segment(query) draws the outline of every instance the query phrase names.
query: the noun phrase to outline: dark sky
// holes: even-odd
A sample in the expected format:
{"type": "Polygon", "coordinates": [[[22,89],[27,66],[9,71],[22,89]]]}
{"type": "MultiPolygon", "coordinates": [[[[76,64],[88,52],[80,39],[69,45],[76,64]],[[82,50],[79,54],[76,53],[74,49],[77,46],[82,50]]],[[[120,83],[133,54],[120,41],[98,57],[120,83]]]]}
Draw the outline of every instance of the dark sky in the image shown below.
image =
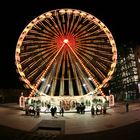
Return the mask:
{"type": "Polygon", "coordinates": [[[0,88],[23,88],[23,83],[19,81],[18,73],[16,73],[15,58],[15,54],[16,44],[21,33],[28,23],[38,16],[50,10],[66,8],[78,9],[89,13],[93,15],[102,21],[109,29],[113,35],[117,45],[120,43],[125,43],[129,41],[136,41],[140,42],[140,8],[139,4],[137,0],[123,2],[123,0],[114,0],[107,2],[104,0],[20,0],[15,2],[11,1],[9,2],[5,0],[0,6],[1,18],[1,43],[0,48],[1,46],[0,57],[0,74],[1,72],[0,88]]]}

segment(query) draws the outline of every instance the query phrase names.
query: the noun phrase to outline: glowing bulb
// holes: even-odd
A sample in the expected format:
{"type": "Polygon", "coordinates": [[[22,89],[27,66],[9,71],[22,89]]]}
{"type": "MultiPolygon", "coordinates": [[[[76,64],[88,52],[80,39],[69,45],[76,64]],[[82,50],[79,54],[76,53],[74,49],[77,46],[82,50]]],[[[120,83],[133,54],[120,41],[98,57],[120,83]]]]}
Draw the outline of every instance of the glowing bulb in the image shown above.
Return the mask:
{"type": "Polygon", "coordinates": [[[64,39],[63,43],[64,41],[64,43],[68,43],[68,39],[64,39]]]}

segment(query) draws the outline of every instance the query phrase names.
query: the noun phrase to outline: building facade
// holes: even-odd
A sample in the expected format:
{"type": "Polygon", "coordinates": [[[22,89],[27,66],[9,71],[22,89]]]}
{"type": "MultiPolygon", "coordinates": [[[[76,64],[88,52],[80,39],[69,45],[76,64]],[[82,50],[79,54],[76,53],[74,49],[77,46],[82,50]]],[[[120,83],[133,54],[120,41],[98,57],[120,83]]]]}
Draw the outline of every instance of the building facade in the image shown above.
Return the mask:
{"type": "Polygon", "coordinates": [[[136,62],[136,63],[138,71],[139,82],[138,83],[138,90],[140,95],[140,45],[136,45],[135,49],[134,47],[134,51],[136,62]]]}
{"type": "Polygon", "coordinates": [[[140,65],[139,61],[140,57],[139,48],[140,50],[139,46],[137,49],[135,46],[135,44],[131,43],[127,43],[129,44],[124,44],[119,46],[118,49],[118,62],[116,68],[116,70],[112,79],[110,82],[110,89],[112,94],[114,94],[116,100],[134,100],[139,98],[140,96],[140,92],[138,87],[140,79],[140,65]]]}

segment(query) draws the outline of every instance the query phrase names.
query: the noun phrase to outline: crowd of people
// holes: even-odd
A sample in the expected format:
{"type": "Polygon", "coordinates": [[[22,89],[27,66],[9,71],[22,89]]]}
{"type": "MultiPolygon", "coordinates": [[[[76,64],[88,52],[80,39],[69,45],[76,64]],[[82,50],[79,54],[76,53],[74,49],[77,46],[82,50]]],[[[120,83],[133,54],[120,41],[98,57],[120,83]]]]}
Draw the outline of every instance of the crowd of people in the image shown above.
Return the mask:
{"type": "Polygon", "coordinates": [[[103,106],[99,104],[95,105],[97,106],[93,105],[92,104],[91,111],[92,116],[93,115],[106,114],[106,110],[107,110],[106,106],[103,106]]]}
{"type": "MultiPolygon", "coordinates": [[[[41,108],[40,106],[34,104],[30,105],[29,104],[25,104],[25,114],[28,116],[35,116],[39,117],[40,116],[41,108]]],[[[57,112],[58,110],[56,106],[49,106],[48,108],[52,116],[52,117],[56,117],[57,112]]],[[[63,117],[64,115],[64,109],[62,105],[59,110],[60,115],[63,117]]]]}
{"type": "MultiPolygon", "coordinates": [[[[29,105],[30,104],[25,104],[25,114],[31,116],[35,116],[39,117],[39,115],[40,117],[41,107],[35,104],[29,105]]],[[[56,117],[57,115],[58,112],[63,118],[65,110],[63,106],[60,106],[59,108],[56,106],[53,105],[48,107],[48,111],[50,112],[52,117],[56,117]]],[[[96,105],[92,105],[91,108],[91,115],[106,114],[106,109],[107,109],[106,107],[101,105],[102,104],[98,104],[96,105]]],[[[76,108],[75,108],[77,112],[77,113],[84,114],[85,112],[86,107],[84,103],[77,103],[76,106],[76,108]]]]}
{"type": "Polygon", "coordinates": [[[34,107],[36,106],[26,104],[25,107],[25,114],[27,115],[34,116],[38,116],[39,118],[40,114],[40,110],[41,110],[39,106],[34,107]]]}
{"type": "MultiPolygon", "coordinates": [[[[52,106],[50,110],[52,116],[55,117],[57,112],[57,107],[56,106],[52,106]]],[[[59,110],[60,116],[61,114],[63,118],[64,115],[64,109],[62,105],[59,110]]]]}
{"type": "Polygon", "coordinates": [[[84,114],[85,112],[85,111],[86,105],[85,107],[84,103],[79,104],[81,103],[77,103],[76,106],[77,113],[79,113],[84,114]]]}

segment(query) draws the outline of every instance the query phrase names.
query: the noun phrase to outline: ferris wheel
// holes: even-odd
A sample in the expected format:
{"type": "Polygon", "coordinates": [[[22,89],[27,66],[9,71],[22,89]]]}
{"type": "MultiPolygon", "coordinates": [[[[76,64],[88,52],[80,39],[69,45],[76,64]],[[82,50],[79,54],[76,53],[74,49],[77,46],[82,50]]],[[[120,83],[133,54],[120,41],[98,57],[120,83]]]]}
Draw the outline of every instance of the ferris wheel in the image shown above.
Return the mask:
{"type": "Polygon", "coordinates": [[[86,95],[94,91],[99,91],[103,93],[101,89],[105,86],[107,82],[111,79],[114,72],[117,61],[117,51],[115,42],[111,33],[107,27],[99,19],[92,15],[86,12],[80,10],[74,9],[57,9],[44,13],[31,21],[25,28],[21,34],[18,40],[15,53],[15,58],[17,70],[20,75],[20,79],[25,83],[26,87],[33,89],[29,96],[33,96],[37,93],[53,96],[81,96],[86,95]]]}

